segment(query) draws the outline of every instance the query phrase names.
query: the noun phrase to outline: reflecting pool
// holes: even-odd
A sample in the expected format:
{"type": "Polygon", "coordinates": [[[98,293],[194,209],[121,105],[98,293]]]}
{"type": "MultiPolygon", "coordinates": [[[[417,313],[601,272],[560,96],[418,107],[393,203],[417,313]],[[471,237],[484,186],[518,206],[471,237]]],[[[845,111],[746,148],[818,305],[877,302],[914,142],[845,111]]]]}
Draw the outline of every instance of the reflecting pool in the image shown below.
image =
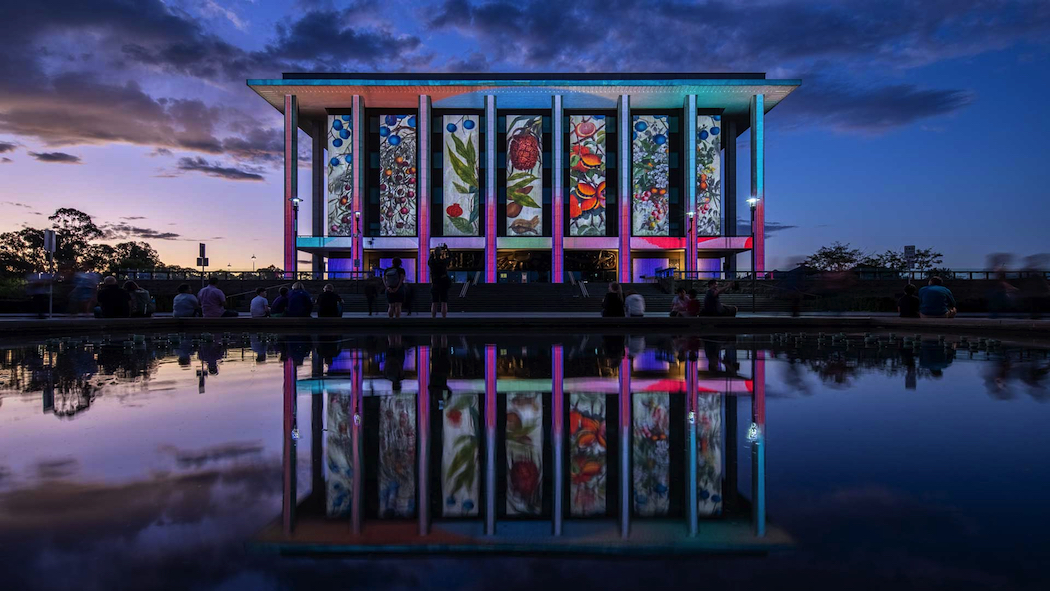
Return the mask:
{"type": "Polygon", "coordinates": [[[613,588],[658,584],[838,584],[864,588],[1043,588],[1050,510],[1046,508],[1050,365],[1045,348],[986,339],[903,335],[284,335],[244,333],[71,338],[0,346],[0,578],[5,588],[132,588],[265,589],[331,583],[368,588],[530,589],[548,585],[613,588]]]}

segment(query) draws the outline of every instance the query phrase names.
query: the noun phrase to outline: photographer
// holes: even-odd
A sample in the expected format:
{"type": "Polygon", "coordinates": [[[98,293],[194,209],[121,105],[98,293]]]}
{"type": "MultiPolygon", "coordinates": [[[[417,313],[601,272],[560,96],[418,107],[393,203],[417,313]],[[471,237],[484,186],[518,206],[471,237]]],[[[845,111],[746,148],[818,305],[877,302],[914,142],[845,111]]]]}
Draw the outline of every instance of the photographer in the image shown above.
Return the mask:
{"type": "Polygon", "coordinates": [[[721,303],[720,298],[720,294],[729,289],[736,287],[736,283],[728,284],[720,288],[717,281],[712,279],[708,283],[708,289],[705,295],[702,308],[700,312],[700,316],[737,316],[737,306],[726,306],[721,303]]]}
{"type": "Polygon", "coordinates": [[[443,318],[447,318],[448,308],[448,293],[451,287],[451,280],[448,274],[449,252],[447,245],[443,244],[433,250],[428,261],[430,271],[432,304],[431,309],[432,318],[436,318],[439,306],[443,318]]]}

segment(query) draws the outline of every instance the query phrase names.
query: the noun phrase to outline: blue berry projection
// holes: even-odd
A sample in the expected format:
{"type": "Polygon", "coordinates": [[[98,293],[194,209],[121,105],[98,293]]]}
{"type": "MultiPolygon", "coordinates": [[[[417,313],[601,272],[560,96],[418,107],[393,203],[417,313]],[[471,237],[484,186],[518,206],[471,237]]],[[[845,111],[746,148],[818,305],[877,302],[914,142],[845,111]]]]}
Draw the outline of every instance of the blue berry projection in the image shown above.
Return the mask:
{"type": "Polygon", "coordinates": [[[352,236],[353,212],[353,183],[352,124],[350,114],[328,116],[327,139],[328,161],[327,165],[328,193],[327,197],[328,209],[328,236],[352,236]]]}
{"type": "Polygon", "coordinates": [[[540,236],[542,232],[542,201],[543,195],[542,182],[542,116],[538,115],[516,116],[508,115],[506,128],[507,134],[507,206],[506,210],[507,226],[507,236],[540,236]]]}
{"type": "Polygon", "coordinates": [[[571,115],[570,120],[570,148],[569,235],[574,237],[581,236],[604,236],[606,231],[606,166],[605,117],[600,115],[571,115]]]}
{"type": "Polygon", "coordinates": [[[699,115],[697,120],[696,187],[696,224],[698,236],[719,236],[721,232],[721,175],[720,116],[699,115]]]}
{"type": "Polygon", "coordinates": [[[379,181],[380,223],[380,236],[387,237],[415,236],[417,233],[416,170],[416,117],[412,115],[381,115],[379,132],[380,138],[380,177],[379,181]]]}
{"type": "Polygon", "coordinates": [[[480,199],[479,178],[479,138],[478,115],[445,115],[443,119],[443,232],[445,236],[479,236],[480,199]]]}
{"type": "Polygon", "coordinates": [[[632,117],[632,174],[633,188],[632,211],[632,235],[637,236],[669,236],[668,205],[668,124],[666,115],[641,115],[632,117]]]}

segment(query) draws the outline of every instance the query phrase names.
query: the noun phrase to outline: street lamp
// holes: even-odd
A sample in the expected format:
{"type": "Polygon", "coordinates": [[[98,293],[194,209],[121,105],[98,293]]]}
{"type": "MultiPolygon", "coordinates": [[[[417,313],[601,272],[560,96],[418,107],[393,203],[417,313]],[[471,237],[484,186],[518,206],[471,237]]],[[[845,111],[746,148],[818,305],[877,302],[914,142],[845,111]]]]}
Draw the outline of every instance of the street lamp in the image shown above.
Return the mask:
{"type": "Polygon", "coordinates": [[[751,254],[752,295],[752,313],[756,313],[756,287],[757,271],[755,268],[756,263],[755,246],[755,211],[760,199],[753,196],[746,200],[750,210],[750,223],[752,243],[751,254]]]}
{"type": "Polygon", "coordinates": [[[254,274],[256,267],[256,257],[254,254],[251,256],[252,264],[252,270],[254,274]]]}
{"type": "MultiPolygon", "coordinates": [[[[687,219],[687,241],[694,241],[693,232],[692,232],[695,219],[695,211],[686,211],[687,219]]],[[[692,245],[687,244],[686,253],[687,257],[691,256],[691,252],[695,257],[695,241],[692,245]]],[[[686,270],[688,270],[689,266],[687,263],[686,270]]],[[[697,261],[694,260],[694,266],[697,261]]],[[[699,277],[698,273],[697,277],[699,277]]]]}
{"type": "MultiPolygon", "coordinates": [[[[296,260],[298,256],[297,244],[298,234],[298,220],[299,206],[302,200],[297,196],[290,199],[293,206],[293,254],[292,267],[296,266],[296,260]]],[[[285,269],[286,278],[291,272],[289,269],[285,269]]],[[[293,275],[292,279],[297,279],[297,277],[293,275]]]]}

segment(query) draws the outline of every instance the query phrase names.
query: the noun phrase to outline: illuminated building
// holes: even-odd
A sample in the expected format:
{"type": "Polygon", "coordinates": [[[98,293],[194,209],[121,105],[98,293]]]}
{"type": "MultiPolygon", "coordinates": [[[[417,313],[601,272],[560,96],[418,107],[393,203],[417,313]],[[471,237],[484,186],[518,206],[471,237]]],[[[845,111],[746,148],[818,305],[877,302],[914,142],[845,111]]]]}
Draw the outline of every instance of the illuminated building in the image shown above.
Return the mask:
{"type": "Polygon", "coordinates": [[[565,281],[567,271],[586,276],[597,269],[609,270],[608,278],[631,283],[667,267],[690,272],[736,270],[735,255],[753,248],[758,270],[764,269],[764,115],[801,84],[799,80],[770,80],[763,74],[293,74],[272,80],[248,80],[248,85],[284,115],[285,193],[285,271],[297,271],[297,250],[313,254],[312,272],[336,275],[386,267],[395,255],[403,259],[411,281],[428,282],[426,262],[431,248],[445,243],[458,254],[451,270],[464,274],[480,273],[484,281],[519,280],[516,271],[524,269],[529,280],[565,281]],[[758,197],[753,245],[750,230],[737,231],[737,177],[737,137],[748,132],[751,153],[750,196],[758,197]],[[310,223],[298,224],[298,129],[312,141],[310,223]]]}

